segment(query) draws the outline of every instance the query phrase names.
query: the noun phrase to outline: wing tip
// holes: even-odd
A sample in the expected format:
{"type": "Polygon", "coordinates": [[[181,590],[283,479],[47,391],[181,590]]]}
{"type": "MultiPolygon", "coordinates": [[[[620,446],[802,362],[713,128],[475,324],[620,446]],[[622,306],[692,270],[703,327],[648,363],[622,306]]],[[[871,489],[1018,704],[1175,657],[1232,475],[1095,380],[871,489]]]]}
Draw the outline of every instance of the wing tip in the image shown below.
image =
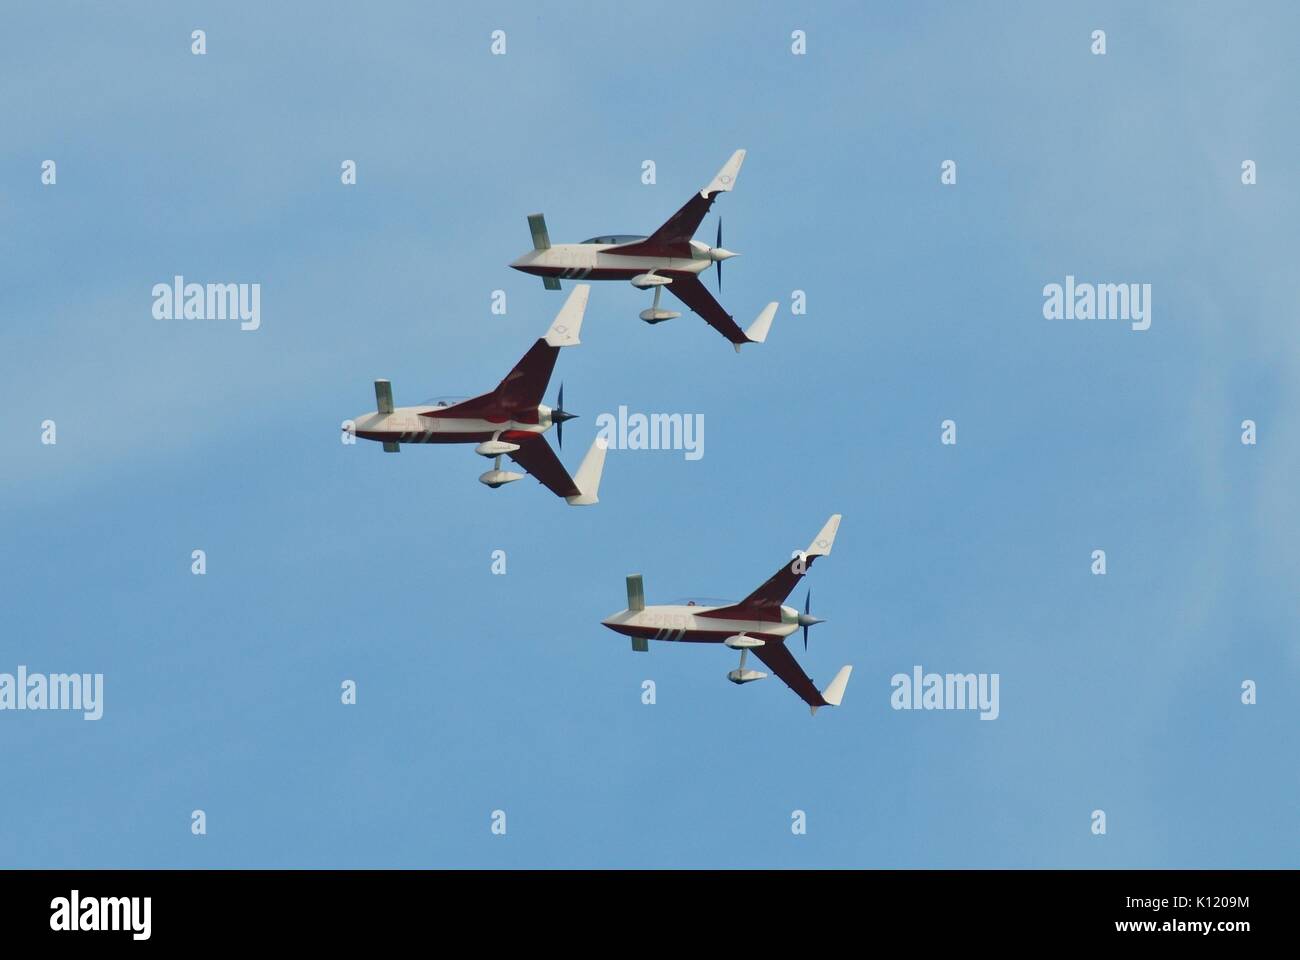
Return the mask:
{"type": "Polygon", "coordinates": [[[593,505],[599,503],[598,493],[609,444],[604,436],[598,435],[589,449],[573,479],[574,487],[580,492],[576,495],[566,496],[565,500],[569,505],[578,506],[593,505]]]}
{"type": "Polygon", "coordinates": [[[774,301],[768,303],[763,309],[758,316],[745,331],[746,342],[764,343],[767,337],[778,308],[778,302],[774,301]]]}
{"type": "Polygon", "coordinates": [[[843,515],[835,512],[826,522],[805,552],[809,556],[826,556],[830,555],[843,515]]]}
{"type": "Polygon", "coordinates": [[[591,289],[589,284],[577,284],[572,289],[568,297],[548,329],[544,339],[549,346],[556,347],[576,346],[581,344],[579,337],[591,289]]]}
{"type": "MultiPolygon", "coordinates": [[[[844,665],[837,673],[835,677],[822,693],[823,705],[834,706],[840,706],[846,688],[853,669],[852,665],[844,665]]],[[[817,708],[815,705],[812,710],[814,715],[817,708]]]]}
{"type": "Polygon", "coordinates": [[[724,192],[732,190],[747,153],[746,148],[740,148],[733,152],[724,165],[706,187],[701,191],[701,195],[707,199],[717,192],[724,192]]]}

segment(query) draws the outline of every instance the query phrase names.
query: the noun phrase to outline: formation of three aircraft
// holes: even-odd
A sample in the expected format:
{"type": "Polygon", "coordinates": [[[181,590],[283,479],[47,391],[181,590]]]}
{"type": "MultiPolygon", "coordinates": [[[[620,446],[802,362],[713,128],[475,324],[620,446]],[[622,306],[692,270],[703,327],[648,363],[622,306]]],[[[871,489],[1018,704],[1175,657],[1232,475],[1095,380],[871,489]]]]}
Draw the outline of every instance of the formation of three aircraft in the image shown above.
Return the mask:
{"type": "MultiPolygon", "coordinates": [[[[502,469],[502,457],[508,457],[570,505],[597,504],[606,445],[597,438],[572,478],[543,436],[553,426],[562,448],[563,424],[576,415],[564,410],[562,385],[554,408],[542,403],[560,348],[577,345],[591,287],[577,284],[547,331],[492,391],[474,398],[395,408],[389,380],[374,381],[377,409],[354,419],[354,435],[381,443],[385,452],[399,452],[401,443],[473,443],[478,454],[494,461],[479,481],[494,489],[522,478],[523,474],[502,469]]],[[[770,302],[744,331],[705,288],[699,276],[713,263],[720,290],[722,262],[736,255],[722,247],[721,221],[712,247],[693,239],[717,194],[732,190],[746,153],[737,150],[712,180],[649,236],[601,235],[581,243],[551,245],[542,214],[528,216],[534,248],[509,266],[542,279],[547,290],[559,290],[561,279],[630,281],[638,289],[654,289],[653,303],[639,317],[652,325],[681,315],[661,307],[662,292],[665,287],[740,350],[744,343],[764,343],[778,306],[770,302]]],[[[721,643],[740,651],[740,666],[726,676],[737,685],[765,678],[767,674],[745,667],[750,650],[808,704],[814,714],[820,706],[839,705],[852,668],[845,665],[826,688],[820,691],[785,647],[785,640],[802,626],[806,650],[809,626],[823,621],[810,615],[807,596],[803,613],[783,603],[816,557],[829,554],[841,517],[832,515],[812,544],[738,604],[713,604],[691,601],[675,605],[646,606],[640,574],[627,577],[628,608],[601,622],[608,628],[631,638],[633,651],[646,652],[649,640],[721,643]]]]}

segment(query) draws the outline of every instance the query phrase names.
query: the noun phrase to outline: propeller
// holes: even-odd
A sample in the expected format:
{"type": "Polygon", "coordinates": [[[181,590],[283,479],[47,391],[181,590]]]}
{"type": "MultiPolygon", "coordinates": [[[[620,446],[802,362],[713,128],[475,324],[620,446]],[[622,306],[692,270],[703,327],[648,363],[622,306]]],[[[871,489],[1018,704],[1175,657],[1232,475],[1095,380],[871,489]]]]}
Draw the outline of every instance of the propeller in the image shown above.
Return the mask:
{"type": "Polygon", "coordinates": [[[561,383],[556,407],[551,411],[551,420],[555,424],[557,433],[557,442],[562,451],[563,423],[569,420],[574,419],[577,415],[568,412],[563,409],[564,399],[564,388],[563,383],[561,383]]]}
{"type": "Polygon", "coordinates": [[[798,624],[802,626],[804,646],[806,652],[808,645],[808,632],[810,626],[825,622],[822,618],[815,617],[810,614],[810,588],[806,594],[804,612],[798,616],[798,624]]]}
{"type": "MultiPolygon", "coordinates": [[[[722,291],[722,260],[718,258],[715,262],[718,291],[720,296],[722,291]]],[[[722,224],[720,216],[717,228],[717,237],[715,245],[715,249],[722,248],[722,224]]]]}
{"type": "Polygon", "coordinates": [[[709,258],[714,261],[716,265],[718,290],[721,295],[722,261],[739,255],[722,247],[722,225],[721,218],[719,218],[715,246],[709,249],[709,258]]]}

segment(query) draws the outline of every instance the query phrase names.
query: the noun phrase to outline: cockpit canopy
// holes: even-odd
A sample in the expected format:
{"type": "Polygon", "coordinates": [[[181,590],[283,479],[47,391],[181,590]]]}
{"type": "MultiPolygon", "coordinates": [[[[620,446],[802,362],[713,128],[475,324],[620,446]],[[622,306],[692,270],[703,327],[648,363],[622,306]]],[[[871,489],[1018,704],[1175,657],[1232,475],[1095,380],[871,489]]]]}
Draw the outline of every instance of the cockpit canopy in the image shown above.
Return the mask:
{"type": "Polygon", "coordinates": [[[470,397],[462,396],[440,396],[424,400],[421,405],[433,407],[449,407],[468,399],[470,397]]]}
{"type": "Polygon", "coordinates": [[[733,605],[736,601],[719,598],[697,596],[681,597],[671,601],[670,605],[683,606],[723,607],[733,605]]]}
{"type": "Polygon", "coordinates": [[[603,244],[601,245],[630,243],[648,239],[643,235],[605,235],[595,237],[582,241],[583,244],[603,244]]]}

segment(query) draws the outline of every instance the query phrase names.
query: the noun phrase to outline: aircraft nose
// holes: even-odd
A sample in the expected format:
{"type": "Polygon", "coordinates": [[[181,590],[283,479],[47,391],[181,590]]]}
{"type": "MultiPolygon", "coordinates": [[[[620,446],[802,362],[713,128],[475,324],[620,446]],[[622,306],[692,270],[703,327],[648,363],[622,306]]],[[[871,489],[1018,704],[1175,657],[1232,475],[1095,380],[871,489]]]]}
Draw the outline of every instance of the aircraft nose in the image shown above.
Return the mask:
{"type": "Polygon", "coordinates": [[[715,247],[710,250],[711,259],[718,262],[730,259],[740,254],[719,247],[715,247]]]}

